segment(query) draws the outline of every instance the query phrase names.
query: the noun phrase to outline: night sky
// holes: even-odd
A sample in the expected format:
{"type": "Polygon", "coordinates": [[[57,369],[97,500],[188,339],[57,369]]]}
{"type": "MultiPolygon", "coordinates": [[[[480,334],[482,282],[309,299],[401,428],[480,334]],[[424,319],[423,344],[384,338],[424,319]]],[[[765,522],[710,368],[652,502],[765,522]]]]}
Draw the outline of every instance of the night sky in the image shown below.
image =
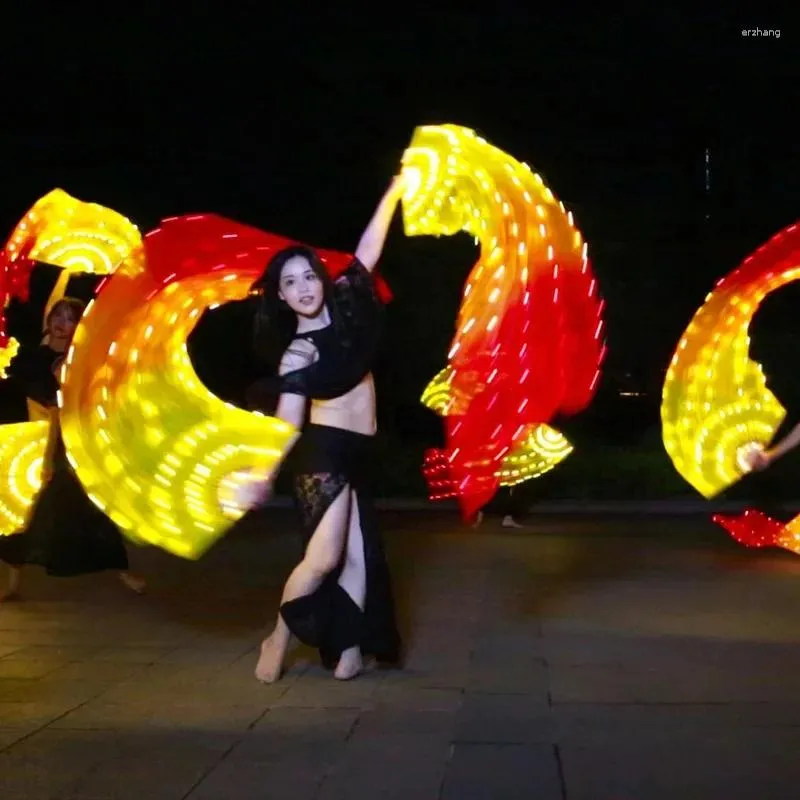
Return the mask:
{"type": "MultiPolygon", "coordinates": [[[[608,306],[610,382],[631,370],[643,384],[656,385],[677,338],[715,279],[734,267],[749,251],[798,217],[797,29],[754,4],[747,15],[699,12],[689,16],[658,10],[618,16],[576,6],[545,13],[402,13],[403,6],[385,6],[384,13],[267,11],[265,3],[208,4],[214,11],[174,15],[139,9],[83,19],[57,5],[41,4],[3,20],[4,113],[0,133],[0,228],[8,233],[35,200],[56,186],[124,213],[146,231],[168,215],[209,210],[317,245],[352,251],[416,124],[448,122],[466,125],[542,173],[584,230],[608,306]],[[781,38],[742,37],[742,28],[780,28],[781,38]],[[711,193],[705,192],[705,148],[711,153],[711,193]]],[[[396,293],[384,370],[393,405],[399,408],[414,405],[426,381],[443,364],[460,290],[476,255],[470,242],[404,238],[398,224],[388,243],[382,268],[396,293]]],[[[231,354],[242,332],[224,324],[224,310],[202,348],[208,374],[235,383],[231,354]]]]}

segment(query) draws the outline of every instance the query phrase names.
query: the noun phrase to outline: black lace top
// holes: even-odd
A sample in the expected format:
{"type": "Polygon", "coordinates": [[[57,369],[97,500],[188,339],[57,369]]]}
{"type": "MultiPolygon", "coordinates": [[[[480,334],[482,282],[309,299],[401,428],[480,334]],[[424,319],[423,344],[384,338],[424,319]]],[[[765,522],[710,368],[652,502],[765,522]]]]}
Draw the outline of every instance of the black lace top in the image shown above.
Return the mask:
{"type": "Polygon", "coordinates": [[[333,399],[346,393],[358,385],[371,370],[378,348],[383,306],[376,292],[372,274],[355,258],[334,283],[332,318],[334,322],[324,328],[306,333],[301,337],[313,343],[319,352],[317,361],[303,368],[272,379],[278,394],[299,394],[312,399],[333,399]]]}

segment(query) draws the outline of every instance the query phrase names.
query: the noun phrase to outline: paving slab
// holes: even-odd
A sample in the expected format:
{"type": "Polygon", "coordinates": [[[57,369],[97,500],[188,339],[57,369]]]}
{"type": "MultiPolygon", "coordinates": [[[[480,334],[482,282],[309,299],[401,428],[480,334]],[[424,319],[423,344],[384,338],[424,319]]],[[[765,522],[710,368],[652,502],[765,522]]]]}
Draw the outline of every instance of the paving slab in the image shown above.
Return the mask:
{"type": "Polygon", "coordinates": [[[543,800],[562,800],[563,791],[555,748],[550,745],[455,743],[441,793],[442,800],[484,800],[491,797],[506,800],[529,800],[534,797],[543,800]]]}
{"type": "Polygon", "coordinates": [[[452,746],[439,735],[419,732],[379,734],[367,737],[352,739],[343,758],[324,777],[318,796],[319,800],[342,800],[372,796],[378,793],[383,798],[402,800],[413,797],[438,798],[444,780],[452,746]]]}
{"type": "Polygon", "coordinates": [[[800,735],[796,732],[747,729],[710,738],[705,735],[688,737],[671,736],[668,741],[646,738],[635,741],[630,737],[625,742],[597,743],[592,746],[565,746],[561,748],[567,797],[579,800],[617,800],[621,798],[646,798],[650,800],[673,800],[678,797],[778,800],[795,795],[790,786],[800,780],[800,768],[796,756],[800,735]]]}
{"type": "Polygon", "coordinates": [[[514,694],[492,694],[475,692],[466,695],[457,720],[456,740],[463,742],[494,744],[542,744],[552,741],[552,708],[547,702],[533,696],[514,694]]]}

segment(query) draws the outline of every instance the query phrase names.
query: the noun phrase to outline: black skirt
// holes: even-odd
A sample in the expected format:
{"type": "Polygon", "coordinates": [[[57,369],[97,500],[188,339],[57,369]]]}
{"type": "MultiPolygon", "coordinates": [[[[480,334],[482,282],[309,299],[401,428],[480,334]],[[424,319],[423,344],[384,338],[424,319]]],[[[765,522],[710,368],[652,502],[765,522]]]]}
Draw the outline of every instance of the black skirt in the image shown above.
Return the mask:
{"type": "Polygon", "coordinates": [[[42,489],[37,497],[25,530],[16,534],[0,537],[0,561],[17,567],[29,564],[43,566],[50,576],[66,577],[108,570],[124,571],[128,569],[128,557],[119,529],[90,501],[77,477],[69,466],[62,447],[58,447],[54,459],[52,478],[42,489]]]}
{"type": "Polygon", "coordinates": [[[400,660],[400,637],[396,625],[394,601],[390,575],[383,545],[379,532],[369,481],[373,437],[327,426],[308,424],[291,455],[294,468],[293,495],[301,520],[303,547],[307,546],[325,513],[343,490],[354,491],[357,500],[363,541],[366,573],[366,598],[363,612],[338,582],[344,562],[344,547],[339,567],[327,575],[316,592],[282,604],[281,614],[292,633],[303,643],[319,649],[323,664],[330,669],[335,666],[343,650],[358,645],[363,655],[375,657],[382,664],[398,664],[400,660]]]}

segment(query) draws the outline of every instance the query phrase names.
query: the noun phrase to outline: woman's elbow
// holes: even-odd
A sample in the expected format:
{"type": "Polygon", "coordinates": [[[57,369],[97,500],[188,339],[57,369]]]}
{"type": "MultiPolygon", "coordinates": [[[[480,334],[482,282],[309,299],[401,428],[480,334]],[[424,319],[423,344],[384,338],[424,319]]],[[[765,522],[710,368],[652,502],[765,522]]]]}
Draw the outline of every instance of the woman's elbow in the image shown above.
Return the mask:
{"type": "Polygon", "coordinates": [[[361,241],[354,255],[359,262],[369,271],[372,271],[376,265],[380,257],[380,247],[374,242],[368,238],[361,241]]]}

